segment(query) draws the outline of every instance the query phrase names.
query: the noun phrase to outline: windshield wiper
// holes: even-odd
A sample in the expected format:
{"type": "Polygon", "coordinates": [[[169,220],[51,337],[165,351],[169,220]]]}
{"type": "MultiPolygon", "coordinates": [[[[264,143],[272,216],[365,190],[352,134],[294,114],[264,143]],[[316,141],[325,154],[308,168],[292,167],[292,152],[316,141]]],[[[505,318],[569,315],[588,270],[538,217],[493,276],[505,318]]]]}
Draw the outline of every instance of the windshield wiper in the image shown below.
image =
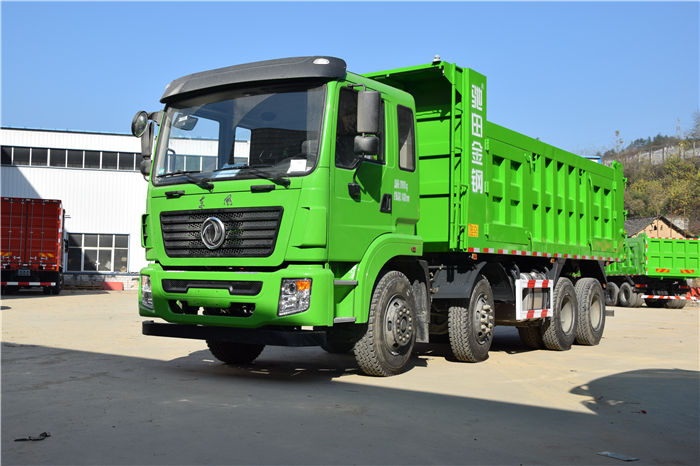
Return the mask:
{"type": "Polygon", "coordinates": [[[248,164],[237,164],[228,167],[224,167],[213,171],[218,172],[226,170],[249,170],[250,173],[261,178],[267,179],[280,184],[286,188],[292,183],[288,178],[283,178],[281,174],[277,173],[268,173],[259,168],[269,168],[275,165],[260,165],[252,166],[248,164]]]}
{"type": "Polygon", "coordinates": [[[214,184],[209,182],[208,178],[197,178],[190,175],[192,173],[201,173],[196,170],[187,171],[177,170],[176,171],[156,176],[159,178],[168,177],[178,175],[182,175],[191,181],[199,186],[204,188],[210,191],[214,188],[214,184]]]}

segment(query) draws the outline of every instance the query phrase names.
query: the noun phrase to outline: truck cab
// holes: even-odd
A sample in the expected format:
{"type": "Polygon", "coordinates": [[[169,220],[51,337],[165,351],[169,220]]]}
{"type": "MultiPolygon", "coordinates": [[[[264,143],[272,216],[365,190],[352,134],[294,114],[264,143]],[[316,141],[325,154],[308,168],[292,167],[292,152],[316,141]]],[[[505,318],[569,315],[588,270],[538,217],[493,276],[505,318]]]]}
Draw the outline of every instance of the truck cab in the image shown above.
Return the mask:
{"type": "MultiPolygon", "coordinates": [[[[131,126],[134,134],[141,137],[145,159],[142,171],[149,181],[146,213],[142,217],[142,245],[151,264],[141,271],[139,314],[179,325],[144,323],[144,334],[204,338],[216,356],[229,361],[246,361],[266,344],[320,345],[330,351],[343,349],[356,341],[358,324],[367,324],[370,297],[380,271],[388,262],[421,256],[423,243],[414,230],[419,217],[419,189],[415,134],[415,104],[410,94],[346,71],[345,61],[331,57],[306,57],[260,62],[194,74],[172,81],[162,97],[163,111],[137,114],[131,126]],[[216,333],[194,336],[191,332],[203,331],[216,333]]],[[[423,283],[423,311],[427,315],[427,275],[412,265],[407,278],[423,283]]]]}

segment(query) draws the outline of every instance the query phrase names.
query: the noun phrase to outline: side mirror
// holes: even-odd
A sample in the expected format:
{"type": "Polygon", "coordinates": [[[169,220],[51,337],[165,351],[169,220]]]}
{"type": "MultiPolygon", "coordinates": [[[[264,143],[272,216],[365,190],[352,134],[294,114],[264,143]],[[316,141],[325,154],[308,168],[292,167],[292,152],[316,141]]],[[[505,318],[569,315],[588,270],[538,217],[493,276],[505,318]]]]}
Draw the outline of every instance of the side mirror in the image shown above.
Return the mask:
{"type": "Polygon", "coordinates": [[[357,129],[358,133],[364,133],[375,134],[380,131],[379,122],[381,95],[380,91],[360,91],[358,97],[357,129]]]}
{"type": "Polygon", "coordinates": [[[139,168],[142,175],[145,176],[149,176],[151,171],[151,163],[150,159],[144,159],[140,164],[139,168]]]}
{"type": "Polygon", "coordinates": [[[146,130],[148,125],[148,114],[144,111],[138,111],[134,117],[131,124],[131,131],[134,136],[140,138],[146,130]]]}
{"type": "Polygon", "coordinates": [[[355,136],[354,141],[354,153],[357,155],[377,155],[379,152],[379,138],[375,136],[355,136]]]}

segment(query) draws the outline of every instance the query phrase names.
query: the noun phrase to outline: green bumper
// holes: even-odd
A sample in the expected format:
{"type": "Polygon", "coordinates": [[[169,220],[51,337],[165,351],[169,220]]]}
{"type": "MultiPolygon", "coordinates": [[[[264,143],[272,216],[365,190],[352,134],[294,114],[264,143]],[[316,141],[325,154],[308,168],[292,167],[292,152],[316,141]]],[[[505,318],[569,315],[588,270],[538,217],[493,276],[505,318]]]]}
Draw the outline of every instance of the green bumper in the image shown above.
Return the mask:
{"type": "Polygon", "coordinates": [[[268,325],[299,326],[333,326],[333,274],[330,270],[314,265],[295,265],[271,272],[177,271],[164,271],[159,264],[153,264],[141,270],[141,275],[150,275],[153,300],[153,309],[144,306],[141,297],[141,285],[139,289],[139,314],[144,317],[159,318],[171,323],[243,328],[257,328],[268,325]],[[291,279],[308,278],[312,280],[309,310],[281,317],[277,315],[281,284],[284,278],[291,279]],[[196,315],[182,314],[175,305],[178,300],[194,307],[230,308],[237,303],[255,306],[253,313],[247,317],[196,315]],[[239,294],[238,289],[253,289],[255,294],[239,294]],[[248,287],[237,286],[241,282],[257,282],[248,287]],[[207,288],[205,282],[213,282],[220,288],[207,288]],[[164,280],[171,280],[168,292],[164,288],[164,280]],[[227,282],[235,284],[229,289],[222,288],[227,282]]]}

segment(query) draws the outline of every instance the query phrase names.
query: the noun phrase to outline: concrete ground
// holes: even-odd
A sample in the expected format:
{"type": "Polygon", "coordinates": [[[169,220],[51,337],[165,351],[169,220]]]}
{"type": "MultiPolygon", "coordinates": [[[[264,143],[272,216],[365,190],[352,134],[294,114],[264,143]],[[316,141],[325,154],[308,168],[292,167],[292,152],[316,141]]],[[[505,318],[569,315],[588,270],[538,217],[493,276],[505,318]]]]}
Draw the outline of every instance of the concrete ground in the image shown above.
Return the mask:
{"type": "Polygon", "coordinates": [[[9,465],[353,464],[548,464],[617,465],[620,460],[596,454],[607,451],[640,459],[635,464],[700,465],[699,309],[691,306],[681,310],[615,308],[615,317],[607,320],[604,340],[596,347],[574,346],[569,352],[533,351],[522,346],[515,329],[498,327],[489,360],[479,365],[453,362],[448,344],[419,344],[406,373],[389,379],[362,376],[352,355],[330,355],[318,348],[266,348],[258,360],[245,366],[227,366],[214,360],[202,341],[142,336],[135,292],[64,292],[58,296],[45,296],[39,291],[25,290],[2,299],[2,464],[9,465]],[[13,441],[28,436],[37,437],[44,431],[51,435],[42,441],[13,441]]]}

